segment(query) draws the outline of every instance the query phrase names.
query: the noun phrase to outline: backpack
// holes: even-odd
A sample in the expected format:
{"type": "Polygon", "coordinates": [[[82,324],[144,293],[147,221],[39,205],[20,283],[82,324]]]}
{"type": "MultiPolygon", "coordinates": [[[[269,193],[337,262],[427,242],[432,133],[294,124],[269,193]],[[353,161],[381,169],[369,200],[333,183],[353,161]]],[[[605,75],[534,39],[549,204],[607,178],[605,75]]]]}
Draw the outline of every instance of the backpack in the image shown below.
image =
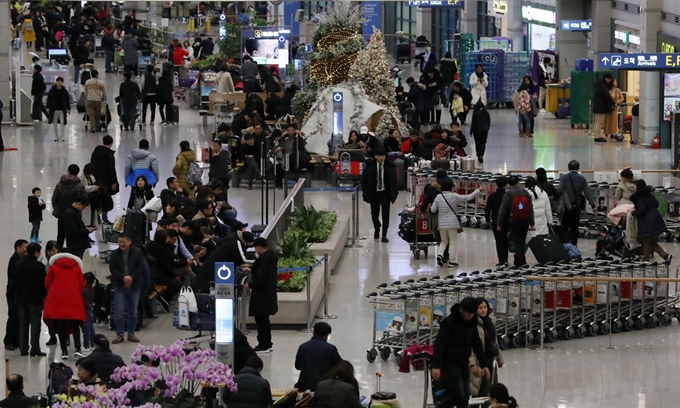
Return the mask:
{"type": "Polygon", "coordinates": [[[526,114],[532,112],[532,107],[531,98],[529,94],[526,90],[522,90],[521,92],[520,90],[519,100],[519,104],[518,111],[523,114],[526,114]]]}
{"type": "Polygon", "coordinates": [[[511,213],[514,221],[522,222],[526,222],[530,221],[531,217],[531,210],[530,197],[526,194],[519,194],[512,197],[511,204],[511,213]]]}
{"type": "Polygon", "coordinates": [[[87,81],[88,80],[92,78],[90,69],[86,69],[88,70],[83,70],[80,74],[80,84],[84,86],[87,81]]]}
{"type": "Polygon", "coordinates": [[[195,161],[190,161],[189,164],[189,168],[187,174],[187,179],[192,185],[203,182],[202,181],[202,171],[199,166],[195,161]]]}
{"type": "Polygon", "coordinates": [[[25,31],[28,32],[33,32],[34,30],[33,23],[32,21],[30,22],[26,22],[24,26],[25,31]]]}
{"type": "Polygon", "coordinates": [[[55,40],[59,42],[62,41],[64,35],[63,31],[60,30],[55,33],[55,40]]]}
{"type": "Polygon", "coordinates": [[[69,381],[73,376],[73,370],[65,364],[61,362],[51,362],[49,368],[47,393],[48,397],[55,395],[68,393],[69,381]]]}

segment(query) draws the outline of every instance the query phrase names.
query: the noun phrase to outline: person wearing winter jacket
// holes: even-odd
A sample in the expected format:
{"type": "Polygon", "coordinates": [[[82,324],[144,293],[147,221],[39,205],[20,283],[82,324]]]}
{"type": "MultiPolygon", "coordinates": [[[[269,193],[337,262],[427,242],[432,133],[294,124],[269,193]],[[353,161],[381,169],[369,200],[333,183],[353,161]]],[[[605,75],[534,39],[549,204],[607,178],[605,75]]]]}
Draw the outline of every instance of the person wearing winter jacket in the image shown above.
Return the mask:
{"type": "Polygon", "coordinates": [[[228,64],[223,64],[220,68],[220,72],[217,73],[215,80],[218,88],[217,91],[219,93],[235,93],[235,88],[232,76],[228,71],[228,64]]]}
{"type": "Polygon", "coordinates": [[[123,38],[122,42],[123,54],[124,71],[133,73],[136,75],[137,73],[138,55],[139,44],[136,38],[130,33],[126,33],[123,38]]]}
{"type": "MultiPolygon", "coordinates": [[[[497,342],[496,319],[493,315],[491,306],[485,298],[477,298],[478,306],[476,317],[472,319],[476,321],[477,333],[484,346],[485,357],[490,364],[490,368],[491,380],[486,379],[479,372],[471,374],[470,388],[472,397],[483,397],[488,396],[491,383],[494,377],[498,377],[495,371],[494,361],[498,362],[498,367],[502,368],[504,364],[504,358],[502,352],[497,347],[497,342]],[[498,352],[495,356],[493,351],[494,343],[498,352]]],[[[470,366],[479,366],[479,358],[473,353],[470,357],[470,366]]]]}
{"type": "Polygon", "coordinates": [[[616,189],[615,193],[615,197],[618,202],[617,205],[632,204],[631,197],[636,191],[635,186],[635,178],[633,173],[629,168],[621,171],[620,175],[621,179],[616,189]]]}
{"type": "Polygon", "coordinates": [[[409,91],[406,96],[407,100],[414,105],[415,111],[413,127],[419,129],[421,123],[426,123],[429,118],[429,110],[430,108],[428,99],[425,90],[426,86],[424,84],[416,82],[412,76],[406,79],[406,83],[409,87],[409,91]]]}
{"type": "Polygon", "coordinates": [[[237,231],[236,235],[236,239],[228,239],[214,251],[213,251],[203,263],[196,277],[194,284],[194,290],[203,293],[209,293],[210,289],[210,282],[214,280],[214,266],[216,262],[233,262],[235,266],[240,266],[244,264],[252,264],[254,261],[246,257],[245,249],[252,245],[255,238],[251,232],[243,232],[237,231]]]}
{"type": "Polygon", "coordinates": [[[420,79],[420,83],[424,84],[426,96],[431,101],[430,105],[431,105],[428,115],[428,120],[423,122],[438,124],[441,120],[441,104],[443,100],[442,88],[443,86],[440,72],[436,68],[431,68],[422,75],[420,79]]]}
{"type": "Polygon", "coordinates": [[[84,209],[90,205],[90,202],[86,195],[81,195],[75,199],[73,203],[65,210],[62,218],[63,222],[65,242],[67,247],[77,256],[82,259],[85,251],[91,247],[89,236],[94,230],[94,227],[86,226],[83,220],[82,213],[84,209]]]}
{"type": "Polygon", "coordinates": [[[192,191],[193,187],[192,182],[187,178],[191,162],[197,161],[195,152],[191,149],[188,141],[180,141],[180,152],[176,158],[175,164],[173,167],[172,172],[179,182],[181,188],[185,191],[192,191]]]}
{"type": "Polygon", "coordinates": [[[508,265],[508,236],[509,228],[508,224],[501,224],[501,229],[498,231],[498,217],[502,201],[506,192],[505,189],[508,183],[508,179],[504,176],[500,176],[495,181],[497,189],[487,197],[485,209],[485,217],[487,225],[490,225],[494,235],[496,249],[498,260],[497,267],[503,267],[508,265]]]}
{"type": "MultiPolygon", "coordinates": [[[[437,213],[438,227],[441,239],[439,246],[439,252],[443,254],[447,246],[449,247],[449,260],[448,267],[453,268],[458,267],[457,258],[457,246],[458,234],[461,226],[456,209],[459,203],[465,203],[474,199],[478,196],[480,192],[484,191],[485,187],[481,186],[470,194],[466,195],[460,195],[455,192],[455,184],[451,181],[447,180],[441,185],[442,193],[436,197],[430,209],[431,213],[437,213]]],[[[438,255],[437,258],[437,263],[440,267],[443,266],[443,255],[438,255]]]]}
{"type": "Polygon", "coordinates": [[[480,99],[485,106],[487,103],[487,98],[486,89],[489,85],[488,78],[487,74],[485,73],[481,64],[477,64],[475,67],[475,71],[470,75],[469,82],[471,89],[472,97],[471,104],[474,106],[480,99]]]}
{"type": "Polygon", "coordinates": [[[33,98],[32,115],[31,115],[34,121],[42,121],[42,114],[49,118],[49,115],[43,103],[43,97],[46,90],[45,80],[41,72],[43,68],[39,65],[34,65],[31,89],[31,94],[33,98]]]}
{"type": "Polygon", "coordinates": [[[615,102],[610,93],[610,90],[613,86],[613,77],[609,72],[603,75],[602,79],[596,82],[593,95],[592,106],[594,117],[594,142],[606,142],[606,138],[604,136],[604,129],[606,117],[609,114],[615,109],[615,102]]]}
{"type": "Polygon", "coordinates": [[[349,361],[343,360],[328,373],[326,374],[325,379],[318,384],[314,393],[315,408],[334,408],[338,407],[349,408],[358,408],[362,407],[360,400],[358,383],[354,374],[354,368],[349,361]]]}
{"type": "Polygon", "coordinates": [[[484,163],[484,157],[490,124],[490,116],[484,105],[484,103],[479,99],[475,105],[470,129],[470,133],[473,135],[475,142],[475,148],[477,155],[478,163],[484,163]]]}
{"type": "MultiPolygon", "coordinates": [[[[463,104],[463,113],[458,113],[458,119],[462,127],[466,125],[467,116],[472,106],[472,101],[473,97],[471,92],[465,86],[462,82],[456,81],[451,87],[451,98],[453,98],[453,95],[458,94],[462,100],[463,104]]],[[[452,103],[452,100],[448,101],[452,103]]]]}
{"type": "Polygon", "coordinates": [[[529,176],[525,180],[525,188],[530,194],[534,212],[534,219],[536,235],[549,235],[549,229],[553,223],[552,210],[550,200],[546,192],[541,189],[534,177],[529,176]]]}
{"type": "Polygon", "coordinates": [[[102,48],[104,49],[105,59],[105,72],[108,73],[112,72],[112,65],[114,58],[115,51],[116,47],[120,45],[120,41],[114,37],[112,31],[114,30],[110,30],[106,33],[105,33],[102,39],[102,48]]]}
{"type": "Polygon", "coordinates": [[[172,59],[173,65],[178,66],[183,66],[184,64],[184,58],[189,55],[188,51],[184,50],[179,41],[175,39],[174,43],[174,47],[172,55],[172,59]]]}
{"type": "Polygon", "coordinates": [[[638,229],[637,241],[641,243],[643,250],[643,262],[649,261],[652,254],[657,252],[665,261],[670,261],[672,256],[666,253],[658,243],[658,236],[662,233],[668,231],[662,216],[658,210],[659,204],[655,197],[653,188],[648,186],[644,180],[635,180],[636,192],[631,196],[631,200],[636,209],[631,214],[637,219],[638,229]]]}
{"type": "Polygon", "coordinates": [[[70,112],[71,107],[70,98],[68,91],[63,85],[65,80],[61,77],[57,77],[55,84],[49,91],[47,97],[47,107],[46,105],[48,121],[53,124],[55,136],[55,142],[64,141],[65,131],[65,126],[67,122],[67,117],[70,112]],[[60,127],[61,132],[58,131],[60,127]]]}
{"type": "Polygon", "coordinates": [[[145,139],[139,140],[139,148],[133,149],[126,159],[125,170],[125,182],[126,186],[134,186],[139,175],[144,176],[150,185],[155,186],[159,179],[159,171],[158,160],[156,156],[149,152],[149,141],[145,139]]]}
{"type": "Polygon", "coordinates": [[[524,77],[524,78],[522,83],[513,95],[513,105],[518,117],[518,129],[520,138],[527,137],[533,137],[534,120],[533,111],[533,103],[532,96],[534,92],[533,89],[533,84],[529,75],[524,77]]]}
{"type": "Polygon", "coordinates": [[[419,147],[422,143],[419,137],[419,132],[416,130],[411,130],[409,135],[409,139],[406,140],[401,146],[401,153],[406,154],[417,154],[419,147]]]}
{"type": "Polygon", "coordinates": [[[489,401],[491,404],[488,408],[518,408],[518,404],[515,398],[509,395],[508,389],[504,384],[500,383],[492,384],[489,391],[489,401]]]}
{"type": "Polygon", "coordinates": [[[172,117],[166,117],[166,111],[174,102],[173,92],[174,88],[172,77],[170,71],[164,71],[158,81],[156,97],[157,96],[158,109],[160,114],[161,120],[160,124],[162,125],[167,123],[171,123],[173,119],[172,117]]]}
{"type": "Polygon", "coordinates": [[[150,123],[153,124],[155,120],[155,114],[157,95],[157,80],[154,73],[154,69],[153,65],[147,65],[146,72],[142,77],[141,91],[142,109],[142,124],[146,125],[147,107],[150,107],[151,116],[150,123]]]}
{"type": "Polygon", "coordinates": [[[469,400],[469,386],[471,370],[476,373],[480,371],[487,379],[491,379],[490,372],[490,364],[484,352],[484,346],[478,335],[475,318],[478,308],[478,302],[472,297],[463,298],[460,303],[454,304],[449,315],[441,321],[438,334],[434,344],[434,352],[431,362],[431,375],[434,380],[443,382],[447,391],[445,399],[439,403],[438,407],[446,408],[461,407],[467,407],[469,400]],[[479,365],[470,367],[469,358],[473,350],[479,359],[479,365]]]}
{"type": "MultiPolygon", "coordinates": [[[[96,147],[92,153],[90,161],[94,166],[94,177],[106,188],[108,195],[113,196],[119,192],[119,187],[115,163],[115,151],[111,149],[113,145],[113,138],[109,135],[103,136],[102,144],[96,147]]],[[[108,211],[102,210],[102,221],[106,224],[111,223],[108,219],[108,211]]]]}
{"type": "Polygon", "coordinates": [[[103,383],[110,383],[110,378],[116,368],[127,366],[126,365],[122,357],[111,352],[109,340],[102,334],[95,334],[93,337],[92,342],[94,346],[93,351],[86,357],[97,365],[97,376],[103,383]]]}
{"type": "Polygon", "coordinates": [[[84,191],[90,201],[91,215],[89,225],[97,225],[98,214],[101,212],[101,202],[98,191],[102,188],[94,175],[94,165],[91,163],[87,163],[78,175],[84,186],[84,191]]]}
{"type": "Polygon", "coordinates": [[[246,360],[245,367],[238,372],[233,378],[238,390],[237,392],[227,392],[225,396],[228,408],[251,408],[260,407],[265,408],[271,406],[272,402],[271,389],[269,382],[261,376],[261,372],[264,367],[263,361],[257,356],[251,356],[246,360]]]}
{"type": "Polygon", "coordinates": [[[119,91],[119,95],[123,116],[122,117],[123,126],[125,131],[134,131],[135,121],[135,116],[137,104],[141,97],[141,92],[137,83],[132,80],[132,73],[128,71],[123,74],[125,80],[120,84],[119,91]]]}
{"type": "Polygon", "coordinates": [[[514,265],[520,267],[526,264],[525,252],[525,241],[529,230],[534,230],[534,211],[531,197],[527,191],[520,187],[518,176],[509,176],[508,181],[510,187],[506,192],[499,210],[497,231],[501,231],[502,225],[508,224],[510,235],[512,236],[515,247],[514,265]]]}
{"type": "Polygon", "coordinates": [[[57,239],[58,247],[63,247],[64,241],[64,227],[62,219],[67,208],[70,207],[76,198],[84,193],[84,187],[78,175],[80,171],[79,165],[71,164],[68,168],[68,174],[61,176],[59,183],[55,187],[52,197],[52,215],[58,220],[57,225],[57,239]]]}
{"type": "Polygon", "coordinates": [[[142,175],[137,177],[134,185],[132,186],[131,191],[130,197],[126,208],[131,209],[141,210],[154,196],[152,188],[147,181],[146,177],[142,175]]]}
{"type": "Polygon", "coordinates": [[[458,68],[456,60],[452,56],[451,52],[447,51],[444,57],[440,60],[439,71],[440,71],[443,90],[445,97],[444,101],[449,102],[450,96],[451,86],[458,77],[458,68]]]}

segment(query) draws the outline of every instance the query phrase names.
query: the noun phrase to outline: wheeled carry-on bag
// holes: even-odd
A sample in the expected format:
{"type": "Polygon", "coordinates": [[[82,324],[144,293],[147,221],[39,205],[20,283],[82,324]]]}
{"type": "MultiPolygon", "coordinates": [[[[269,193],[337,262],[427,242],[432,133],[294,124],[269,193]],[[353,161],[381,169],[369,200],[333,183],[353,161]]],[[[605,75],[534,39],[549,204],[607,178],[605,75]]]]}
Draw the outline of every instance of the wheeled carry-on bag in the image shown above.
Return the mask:
{"type": "Polygon", "coordinates": [[[407,177],[405,163],[404,159],[394,159],[393,162],[395,164],[397,173],[397,188],[400,190],[405,190],[407,186],[407,177]]]}
{"type": "Polygon", "coordinates": [[[166,122],[171,122],[176,124],[179,123],[179,108],[177,105],[173,104],[171,105],[167,105],[166,110],[166,122]]]}
{"type": "Polygon", "coordinates": [[[528,245],[537,260],[540,264],[544,264],[548,262],[570,261],[571,257],[568,252],[564,247],[560,238],[557,234],[552,234],[548,235],[538,235],[530,240],[528,245]]]}
{"type": "Polygon", "coordinates": [[[130,236],[132,241],[132,245],[140,248],[145,244],[145,240],[147,233],[147,219],[143,212],[139,210],[128,210],[126,214],[124,232],[130,236]]]}

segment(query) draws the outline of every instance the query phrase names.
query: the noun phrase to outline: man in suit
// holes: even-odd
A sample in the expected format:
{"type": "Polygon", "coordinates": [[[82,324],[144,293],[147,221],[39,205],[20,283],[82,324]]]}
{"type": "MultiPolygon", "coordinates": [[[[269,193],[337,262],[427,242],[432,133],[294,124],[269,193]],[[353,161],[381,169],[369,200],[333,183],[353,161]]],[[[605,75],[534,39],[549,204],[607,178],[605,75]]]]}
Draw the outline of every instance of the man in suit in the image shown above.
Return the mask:
{"type": "Polygon", "coordinates": [[[581,164],[576,160],[571,160],[568,165],[569,173],[560,177],[560,182],[556,189],[560,196],[566,191],[566,196],[564,196],[563,201],[565,208],[564,214],[561,222],[563,227],[569,232],[573,244],[577,246],[578,238],[578,232],[581,210],[581,200],[584,195],[594,212],[597,203],[591,193],[588,183],[585,177],[578,173],[581,164]]]}
{"type": "Polygon", "coordinates": [[[19,346],[19,328],[20,326],[19,311],[16,300],[15,285],[17,272],[16,265],[21,259],[27,255],[28,241],[21,239],[14,242],[14,252],[8,261],[7,274],[7,280],[6,295],[8,306],[8,318],[6,324],[6,333],[4,339],[4,343],[5,349],[9,351],[14,350],[19,346]]]}
{"type": "Polygon", "coordinates": [[[277,295],[277,267],[278,257],[275,251],[269,248],[267,239],[260,237],[254,239],[254,247],[257,258],[254,263],[252,269],[246,268],[245,271],[251,271],[251,281],[244,286],[251,289],[249,315],[253,316],[257,325],[258,335],[257,334],[258,344],[254,350],[258,353],[266,353],[270,351],[273,345],[271,335],[270,316],[276,314],[278,310],[277,295]]]}
{"type": "Polygon", "coordinates": [[[336,346],[327,342],[332,330],[330,325],[324,322],[317,322],[313,328],[313,335],[312,339],[300,345],[297,352],[295,362],[295,368],[301,372],[298,381],[295,386],[299,391],[306,390],[314,391],[319,383],[329,371],[342,361],[336,346]]]}
{"type": "Polygon", "coordinates": [[[396,166],[390,161],[386,161],[386,150],[382,147],[377,147],[374,152],[375,159],[367,161],[362,177],[361,183],[363,192],[363,201],[371,205],[371,211],[372,219],[375,231],[374,235],[374,239],[379,239],[382,226],[382,242],[388,243],[387,232],[389,227],[390,205],[394,203],[398,195],[396,166]],[[382,224],[379,216],[382,215],[382,224]]]}
{"type": "Polygon", "coordinates": [[[27,248],[27,255],[15,264],[16,270],[22,272],[15,275],[15,294],[20,320],[19,344],[21,355],[25,356],[29,355],[29,325],[30,327],[30,355],[42,357],[47,355],[40,349],[40,334],[44,301],[47,292],[44,285],[46,274],[45,265],[39,261],[41,249],[41,245],[37,243],[30,243],[27,248]]]}
{"type": "Polygon", "coordinates": [[[25,395],[23,391],[24,387],[23,378],[20,374],[13,374],[6,378],[6,385],[9,395],[4,400],[0,401],[0,408],[31,408],[40,405],[38,401],[25,395]]]}

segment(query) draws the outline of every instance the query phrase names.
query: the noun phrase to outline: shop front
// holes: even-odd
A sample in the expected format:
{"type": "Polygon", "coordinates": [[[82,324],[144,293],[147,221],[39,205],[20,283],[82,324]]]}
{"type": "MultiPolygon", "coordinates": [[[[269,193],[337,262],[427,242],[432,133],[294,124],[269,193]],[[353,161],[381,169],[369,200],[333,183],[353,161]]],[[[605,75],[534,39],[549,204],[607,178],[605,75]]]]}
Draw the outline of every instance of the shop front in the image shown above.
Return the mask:
{"type": "MultiPolygon", "coordinates": [[[[612,52],[622,52],[630,54],[636,54],[640,52],[641,40],[639,26],[616,19],[612,25],[613,29],[612,38],[612,52]]],[[[620,70],[618,80],[618,86],[627,98],[627,102],[632,105],[634,96],[639,96],[640,72],[637,70],[620,70]]]]}
{"type": "Polygon", "coordinates": [[[525,49],[530,50],[555,50],[556,22],[556,13],[553,7],[543,5],[533,4],[531,5],[522,5],[522,19],[525,32],[525,49]]]}
{"type": "MultiPolygon", "coordinates": [[[[671,72],[667,71],[662,71],[660,80],[662,81],[661,92],[661,103],[662,120],[660,124],[660,136],[664,138],[671,133],[673,117],[680,112],[680,75],[676,70],[671,72]]],[[[672,36],[663,32],[657,32],[657,51],[663,54],[676,54],[680,52],[680,38],[672,36]]]]}

